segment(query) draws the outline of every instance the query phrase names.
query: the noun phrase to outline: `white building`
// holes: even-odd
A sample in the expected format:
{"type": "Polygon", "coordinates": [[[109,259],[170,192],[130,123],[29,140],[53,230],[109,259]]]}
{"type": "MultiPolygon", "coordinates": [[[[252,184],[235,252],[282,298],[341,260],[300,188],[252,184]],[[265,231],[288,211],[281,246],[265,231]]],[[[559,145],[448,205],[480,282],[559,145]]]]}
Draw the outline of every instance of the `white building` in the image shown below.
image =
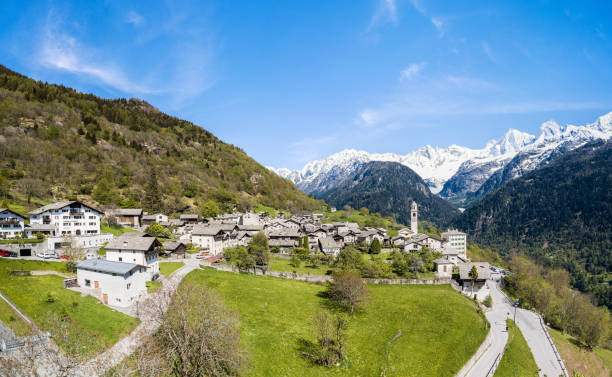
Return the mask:
{"type": "Polygon", "coordinates": [[[168,222],[168,216],[165,215],[161,213],[157,213],[157,214],[148,215],[144,215],[142,218],[142,224],[143,226],[147,226],[152,224],[155,223],[159,224],[168,222]]]}
{"type": "Polygon", "coordinates": [[[476,299],[481,301],[485,299],[490,293],[488,282],[490,278],[490,264],[486,262],[478,262],[474,263],[458,263],[459,271],[459,282],[462,288],[462,293],[470,297],[476,296],[476,299]],[[473,266],[476,268],[477,278],[473,279],[469,276],[473,266]]]}
{"type": "Polygon", "coordinates": [[[257,214],[249,212],[242,215],[239,220],[238,225],[257,226],[261,225],[260,222],[260,216],[257,214]]]}
{"type": "Polygon", "coordinates": [[[441,234],[444,245],[442,246],[456,250],[459,257],[465,260],[467,259],[467,238],[466,234],[455,229],[456,230],[449,230],[441,234]]]}
{"type": "Polygon", "coordinates": [[[224,248],[228,246],[230,241],[229,238],[229,233],[223,230],[221,226],[199,224],[194,227],[191,237],[191,242],[212,255],[222,254],[224,248]]]}
{"type": "Polygon", "coordinates": [[[320,249],[323,253],[327,255],[331,255],[335,258],[337,256],[341,249],[342,245],[331,237],[326,237],[318,240],[320,249]]]}
{"type": "Polygon", "coordinates": [[[447,257],[443,257],[441,258],[435,259],[434,262],[436,266],[437,277],[442,278],[451,278],[452,276],[453,267],[454,267],[456,263],[455,264],[452,260],[445,258],[447,257]]]}
{"type": "Polygon", "coordinates": [[[145,267],[137,264],[95,259],[89,259],[79,263],[76,267],[77,269],[77,283],[83,290],[88,290],[108,305],[120,307],[128,307],[147,292],[146,285],[147,275],[145,267]]]}
{"type": "Polygon", "coordinates": [[[21,235],[24,229],[25,223],[24,224],[25,217],[17,213],[6,208],[0,208],[0,237],[5,239],[14,238],[21,235]]]}
{"type": "Polygon", "coordinates": [[[53,225],[58,230],[54,233],[59,236],[68,235],[73,235],[77,236],[84,235],[95,235],[100,233],[100,219],[102,212],[94,208],[79,201],[70,201],[66,202],[59,202],[50,204],[29,212],[30,218],[30,225],[34,228],[41,225],[53,225]]]}
{"type": "Polygon", "coordinates": [[[128,232],[114,239],[105,246],[106,252],[106,260],[112,261],[137,264],[146,267],[147,276],[147,280],[155,280],[159,275],[159,253],[161,249],[161,245],[155,237],[151,237],[142,233],[130,233],[128,232]]]}

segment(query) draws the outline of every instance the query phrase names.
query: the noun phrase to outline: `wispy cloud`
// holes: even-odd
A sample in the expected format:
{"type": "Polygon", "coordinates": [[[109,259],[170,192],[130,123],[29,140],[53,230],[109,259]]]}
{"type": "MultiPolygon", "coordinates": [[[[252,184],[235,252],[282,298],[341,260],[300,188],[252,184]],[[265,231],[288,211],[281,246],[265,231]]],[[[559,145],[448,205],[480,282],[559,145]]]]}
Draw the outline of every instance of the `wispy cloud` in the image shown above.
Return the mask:
{"type": "Polygon", "coordinates": [[[400,71],[400,82],[412,79],[415,76],[425,67],[426,63],[425,62],[421,62],[419,63],[415,63],[411,64],[404,69],[400,71]]]}
{"type": "Polygon", "coordinates": [[[179,15],[170,11],[166,18],[152,27],[144,27],[144,17],[135,14],[128,16],[129,23],[139,23],[143,26],[134,34],[133,39],[126,39],[124,44],[113,44],[112,50],[101,44],[95,46],[86,42],[86,30],[80,29],[76,31],[71,29],[72,24],[64,21],[57,13],[50,10],[46,21],[41,27],[40,37],[36,44],[35,61],[39,66],[72,74],[98,85],[130,95],[152,95],[165,97],[167,109],[179,109],[199,94],[209,89],[215,82],[211,69],[214,41],[211,35],[203,29],[201,20],[194,24],[182,23],[182,28],[176,29],[174,23],[179,15]],[[116,53],[116,49],[148,50],[152,44],[159,43],[159,38],[172,41],[160,56],[151,60],[146,66],[142,66],[139,54],[116,53]],[[163,34],[158,33],[158,29],[165,29],[163,34]],[[143,34],[149,37],[139,39],[143,34]],[[174,22],[170,26],[164,22],[174,22]]]}
{"type": "Polygon", "coordinates": [[[299,163],[306,163],[322,156],[323,155],[323,151],[336,144],[338,140],[337,135],[327,135],[329,136],[310,138],[303,138],[290,144],[289,153],[295,157],[295,161],[299,163]]]}
{"type": "Polygon", "coordinates": [[[484,53],[492,62],[496,62],[496,60],[494,56],[488,43],[483,41],[482,44],[482,48],[484,53]]]}
{"type": "Polygon", "coordinates": [[[144,17],[137,13],[133,11],[129,11],[127,15],[126,22],[131,24],[135,26],[141,26],[144,22],[144,17]]]}
{"type": "Polygon", "coordinates": [[[419,0],[409,0],[413,8],[424,17],[428,18],[431,23],[435,28],[437,30],[440,37],[444,36],[444,26],[445,24],[443,19],[439,17],[434,16],[430,16],[425,8],[419,0]]]}
{"type": "Polygon", "coordinates": [[[376,27],[381,24],[386,22],[397,23],[398,18],[397,11],[397,5],[395,0],[379,0],[378,6],[374,13],[366,30],[366,33],[368,33],[376,27]]]}
{"type": "Polygon", "coordinates": [[[59,31],[54,26],[48,26],[41,43],[40,50],[39,63],[45,67],[64,71],[79,75],[86,76],[103,84],[127,93],[155,93],[156,91],[141,85],[135,83],[130,80],[118,69],[109,63],[104,64],[100,64],[100,58],[96,56],[96,52],[80,44],[75,37],[59,31]]]}

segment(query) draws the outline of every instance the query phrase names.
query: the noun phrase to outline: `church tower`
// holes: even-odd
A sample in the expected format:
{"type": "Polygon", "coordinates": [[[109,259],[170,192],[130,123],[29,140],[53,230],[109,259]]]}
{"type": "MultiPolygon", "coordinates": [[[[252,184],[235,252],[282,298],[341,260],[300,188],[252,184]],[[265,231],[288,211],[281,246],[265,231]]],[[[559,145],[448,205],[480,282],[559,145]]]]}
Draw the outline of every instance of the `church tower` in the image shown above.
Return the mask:
{"type": "Polygon", "coordinates": [[[418,211],[416,202],[413,201],[411,207],[411,232],[414,234],[418,233],[418,211]]]}

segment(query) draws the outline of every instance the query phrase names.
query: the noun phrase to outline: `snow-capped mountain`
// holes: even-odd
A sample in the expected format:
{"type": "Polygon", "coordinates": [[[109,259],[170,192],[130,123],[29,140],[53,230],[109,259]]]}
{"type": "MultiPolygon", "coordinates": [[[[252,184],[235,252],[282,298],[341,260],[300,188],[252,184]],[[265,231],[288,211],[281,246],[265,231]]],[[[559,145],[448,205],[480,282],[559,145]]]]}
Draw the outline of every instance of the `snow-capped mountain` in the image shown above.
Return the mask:
{"type": "Polygon", "coordinates": [[[352,174],[365,163],[372,161],[388,161],[397,162],[409,167],[419,174],[430,186],[431,191],[447,198],[462,197],[486,187],[497,187],[504,182],[541,166],[555,156],[583,145],[589,141],[597,139],[608,139],[612,137],[612,112],[599,118],[596,122],[583,126],[566,125],[562,126],[553,121],[542,123],[540,135],[536,136],[510,128],[501,139],[489,141],[483,149],[473,149],[456,145],[452,145],[447,148],[427,146],[405,155],[389,153],[371,153],[349,149],[340,152],[323,159],[310,162],[302,169],[297,171],[269,168],[279,175],[293,181],[302,191],[316,196],[335,187],[352,174]],[[507,172],[505,178],[497,177],[498,185],[488,181],[501,173],[512,164],[512,170],[507,172]],[[520,163],[515,160],[520,158],[520,163]]]}

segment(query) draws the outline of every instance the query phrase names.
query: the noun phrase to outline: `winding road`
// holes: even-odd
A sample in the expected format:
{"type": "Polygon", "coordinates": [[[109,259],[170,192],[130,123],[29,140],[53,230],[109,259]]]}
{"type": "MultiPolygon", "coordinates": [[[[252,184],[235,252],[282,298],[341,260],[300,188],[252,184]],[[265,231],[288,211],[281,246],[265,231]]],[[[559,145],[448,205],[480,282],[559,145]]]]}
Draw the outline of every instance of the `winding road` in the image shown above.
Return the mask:
{"type": "MultiPolygon", "coordinates": [[[[514,318],[514,308],[513,304],[500,289],[495,280],[489,280],[493,302],[493,309],[485,314],[492,326],[491,331],[477,352],[456,376],[461,377],[486,377],[493,376],[497,365],[503,356],[504,349],[508,338],[506,327],[506,318],[514,318]]],[[[540,370],[538,375],[552,377],[567,376],[562,366],[562,361],[557,357],[557,353],[553,343],[539,316],[535,313],[524,309],[516,309],[516,322],[528,344],[537,365],[540,370]]]]}

